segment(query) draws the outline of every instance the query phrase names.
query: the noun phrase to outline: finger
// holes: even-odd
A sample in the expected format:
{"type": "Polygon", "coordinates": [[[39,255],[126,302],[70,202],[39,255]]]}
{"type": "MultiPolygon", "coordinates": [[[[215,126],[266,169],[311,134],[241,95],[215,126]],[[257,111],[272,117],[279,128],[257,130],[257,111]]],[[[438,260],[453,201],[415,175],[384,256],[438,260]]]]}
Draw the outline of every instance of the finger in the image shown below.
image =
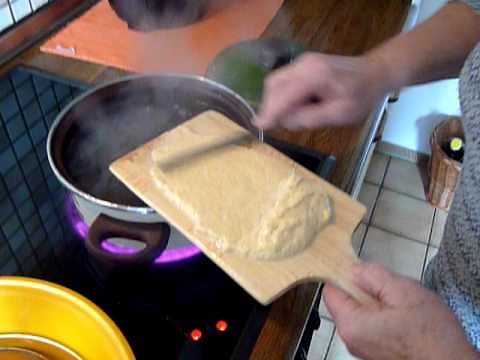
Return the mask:
{"type": "Polygon", "coordinates": [[[341,322],[342,318],[346,317],[361,306],[359,303],[342,290],[329,284],[325,284],[322,294],[325,304],[333,319],[335,323],[341,322]]]}
{"type": "Polygon", "coordinates": [[[258,114],[257,118],[255,120],[258,127],[271,126],[273,122],[271,117],[269,117],[270,109],[274,104],[274,100],[277,94],[285,85],[291,81],[292,77],[292,65],[283,68],[275,71],[266,78],[264,82],[264,87],[262,97],[262,102],[258,114]]]}
{"type": "MultiPolygon", "coordinates": [[[[295,121],[281,120],[279,123],[280,126],[288,130],[293,131],[301,131],[306,129],[303,125],[295,121]]],[[[289,116],[289,118],[295,118],[295,117],[294,113],[293,115],[289,116]]]]}
{"type": "Polygon", "coordinates": [[[287,72],[280,74],[267,80],[263,96],[263,100],[259,114],[256,120],[256,125],[264,129],[272,128],[278,125],[280,119],[287,117],[290,111],[308,101],[315,90],[315,84],[308,80],[298,73],[292,70],[287,72]]]}
{"type": "Polygon", "coordinates": [[[384,292],[385,287],[391,280],[391,273],[383,266],[379,264],[364,263],[357,265],[354,269],[354,282],[362,289],[371,295],[377,298],[381,299],[384,292]]]}
{"type": "Polygon", "coordinates": [[[279,123],[284,127],[291,129],[292,125],[300,129],[313,129],[325,126],[340,126],[344,124],[344,118],[342,117],[342,113],[336,104],[329,102],[324,102],[322,101],[317,103],[301,106],[289,113],[288,117],[280,119],[279,123]]]}
{"type": "Polygon", "coordinates": [[[292,110],[307,100],[311,90],[301,81],[293,81],[280,89],[270,90],[265,94],[265,98],[263,101],[262,107],[256,121],[257,126],[264,129],[272,128],[279,125],[280,119],[287,117],[292,110]]]}
{"type": "Polygon", "coordinates": [[[358,286],[373,296],[379,299],[381,303],[388,305],[397,305],[406,303],[410,295],[412,288],[412,281],[411,281],[404,277],[393,273],[383,266],[378,264],[359,264],[355,270],[355,276],[354,280],[357,285],[358,286]]]}

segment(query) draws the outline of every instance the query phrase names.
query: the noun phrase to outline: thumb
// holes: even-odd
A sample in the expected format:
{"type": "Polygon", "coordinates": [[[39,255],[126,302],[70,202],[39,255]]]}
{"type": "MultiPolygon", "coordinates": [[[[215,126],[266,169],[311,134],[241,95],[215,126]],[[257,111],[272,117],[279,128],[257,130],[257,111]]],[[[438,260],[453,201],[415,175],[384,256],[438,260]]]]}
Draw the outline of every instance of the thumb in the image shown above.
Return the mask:
{"type": "Polygon", "coordinates": [[[408,281],[402,277],[393,273],[383,266],[378,264],[369,264],[365,263],[357,265],[354,271],[354,281],[356,285],[374,297],[380,300],[381,303],[388,305],[396,305],[404,300],[409,295],[406,286],[408,281]]]}
{"type": "Polygon", "coordinates": [[[322,294],[325,304],[328,310],[331,313],[333,321],[337,323],[340,318],[350,313],[359,307],[360,305],[359,303],[342,290],[327,283],[326,283],[323,289],[322,294]]]}
{"type": "Polygon", "coordinates": [[[291,112],[304,103],[310,92],[310,88],[306,86],[306,84],[299,81],[292,81],[290,84],[286,84],[280,89],[270,87],[265,90],[259,113],[255,121],[255,125],[265,130],[277,127],[283,118],[288,116],[290,112],[291,112]]]}
{"type": "Polygon", "coordinates": [[[284,69],[278,70],[268,77],[265,83],[259,114],[255,122],[257,126],[263,129],[269,129],[279,125],[282,119],[286,117],[298,107],[305,103],[311,96],[319,85],[309,77],[302,73],[297,71],[295,67],[291,66],[284,69]]]}

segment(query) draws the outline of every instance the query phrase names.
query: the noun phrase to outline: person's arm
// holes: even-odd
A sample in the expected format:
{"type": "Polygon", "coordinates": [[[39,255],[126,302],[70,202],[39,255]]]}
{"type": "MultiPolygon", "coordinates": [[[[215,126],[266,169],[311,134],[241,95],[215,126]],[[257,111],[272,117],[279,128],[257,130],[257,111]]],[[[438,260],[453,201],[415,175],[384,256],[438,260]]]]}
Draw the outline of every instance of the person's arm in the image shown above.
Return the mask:
{"type": "Polygon", "coordinates": [[[480,17],[467,4],[457,1],[448,4],[430,19],[419,25],[409,32],[400,35],[367,53],[367,57],[372,57],[381,63],[384,68],[383,72],[387,77],[388,83],[387,87],[391,89],[438,80],[457,77],[468,54],[480,39],[480,17]]]}
{"type": "Polygon", "coordinates": [[[343,125],[362,121],[382,96],[391,91],[405,86],[457,76],[468,54],[480,39],[480,17],[467,5],[460,2],[454,2],[447,5],[435,15],[408,33],[402,34],[392,39],[363,55],[354,57],[335,56],[309,52],[293,64],[275,72],[267,78],[261,107],[257,121],[258,126],[265,129],[281,126],[295,130],[306,128],[343,125]]]}

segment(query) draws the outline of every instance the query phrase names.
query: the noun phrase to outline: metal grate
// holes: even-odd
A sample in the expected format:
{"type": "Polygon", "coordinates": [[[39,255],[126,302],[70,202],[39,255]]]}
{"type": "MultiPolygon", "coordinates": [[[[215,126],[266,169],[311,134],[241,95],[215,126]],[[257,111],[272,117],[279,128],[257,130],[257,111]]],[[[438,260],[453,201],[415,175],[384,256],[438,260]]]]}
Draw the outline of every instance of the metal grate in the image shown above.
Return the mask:
{"type": "Polygon", "coordinates": [[[69,248],[67,232],[69,223],[65,218],[65,191],[54,175],[49,165],[46,152],[46,141],[48,129],[61,109],[71,101],[74,97],[85,89],[81,84],[74,84],[22,67],[18,67],[0,79],[0,275],[22,275],[42,277],[50,274],[43,273],[56,267],[51,262],[57,262],[59,256],[69,248]]]}
{"type": "Polygon", "coordinates": [[[0,34],[6,31],[21,21],[30,16],[49,3],[56,1],[57,0],[0,0],[0,34]]]}

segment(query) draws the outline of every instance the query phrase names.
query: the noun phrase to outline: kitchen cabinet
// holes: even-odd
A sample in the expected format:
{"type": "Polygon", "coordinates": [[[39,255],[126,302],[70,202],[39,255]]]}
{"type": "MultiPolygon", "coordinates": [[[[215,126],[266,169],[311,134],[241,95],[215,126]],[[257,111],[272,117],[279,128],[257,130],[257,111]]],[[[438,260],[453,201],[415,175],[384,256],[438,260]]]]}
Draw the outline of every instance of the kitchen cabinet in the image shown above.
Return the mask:
{"type": "Polygon", "coordinates": [[[374,153],[377,146],[379,142],[382,138],[385,126],[388,119],[388,113],[387,109],[384,109],[380,116],[380,120],[378,126],[378,128],[372,141],[369,145],[367,150],[362,161],[363,162],[359,169],[357,174],[352,180],[352,185],[351,196],[355,199],[357,199],[359,195],[367,172],[369,165],[374,153]]]}

